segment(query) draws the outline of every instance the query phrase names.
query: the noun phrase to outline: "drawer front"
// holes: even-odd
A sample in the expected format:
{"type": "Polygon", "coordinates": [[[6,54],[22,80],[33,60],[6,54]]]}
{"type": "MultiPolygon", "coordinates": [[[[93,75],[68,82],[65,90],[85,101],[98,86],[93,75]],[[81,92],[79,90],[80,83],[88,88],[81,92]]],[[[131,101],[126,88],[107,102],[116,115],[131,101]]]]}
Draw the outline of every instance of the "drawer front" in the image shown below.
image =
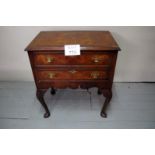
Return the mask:
{"type": "Polygon", "coordinates": [[[80,71],[74,70],[71,70],[67,71],[36,71],[37,79],[37,80],[41,81],[42,80],[104,80],[108,79],[108,72],[106,71],[80,71]]]}
{"type": "Polygon", "coordinates": [[[111,61],[111,59],[112,55],[108,54],[84,54],[80,56],[65,56],[62,54],[35,54],[34,61],[35,66],[46,65],[110,65],[111,61]]]}

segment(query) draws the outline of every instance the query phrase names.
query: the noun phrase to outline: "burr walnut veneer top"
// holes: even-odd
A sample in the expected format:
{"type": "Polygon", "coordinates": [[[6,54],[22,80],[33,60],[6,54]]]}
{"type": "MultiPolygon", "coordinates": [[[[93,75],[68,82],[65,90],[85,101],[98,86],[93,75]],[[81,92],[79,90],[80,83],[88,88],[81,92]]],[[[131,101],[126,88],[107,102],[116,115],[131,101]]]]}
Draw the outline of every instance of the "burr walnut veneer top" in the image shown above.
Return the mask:
{"type": "Polygon", "coordinates": [[[36,51],[45,50],[43,51],[50,50],[64,50],[64,45],[76,44],[80,44],[81,51],[82,50],[90,50],[88,51],[95,50],[106,50],[119,51],[120,49],[109,31],[43,31],[38,34],[26,48],[25,51],[36,51]]]}

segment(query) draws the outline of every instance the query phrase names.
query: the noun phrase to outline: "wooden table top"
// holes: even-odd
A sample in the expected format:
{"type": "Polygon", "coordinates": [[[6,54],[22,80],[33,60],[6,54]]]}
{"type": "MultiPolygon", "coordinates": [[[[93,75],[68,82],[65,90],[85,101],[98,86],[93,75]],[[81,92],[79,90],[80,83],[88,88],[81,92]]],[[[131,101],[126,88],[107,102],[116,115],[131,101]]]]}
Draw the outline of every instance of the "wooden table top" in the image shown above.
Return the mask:
{"type": "Polygon", "coordinates": [[[116,42],[109,31],[43,31],[38,34],[26,48],[25,51],[31,51],[46,50],[64,50],[64,45],[77,44],[79,44],[82,51],[83,50],[106,50],[119,51],[120,49],[116,42]]]}

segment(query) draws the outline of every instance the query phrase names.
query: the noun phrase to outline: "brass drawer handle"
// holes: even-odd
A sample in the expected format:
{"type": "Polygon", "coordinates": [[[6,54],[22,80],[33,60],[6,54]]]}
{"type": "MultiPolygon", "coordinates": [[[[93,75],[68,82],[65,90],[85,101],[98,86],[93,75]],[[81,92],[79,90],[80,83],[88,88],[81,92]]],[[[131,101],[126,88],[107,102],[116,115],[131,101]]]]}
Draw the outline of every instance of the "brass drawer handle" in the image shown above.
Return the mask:
{"type": "Polygon", "coordinates": [[[51,72],[49,73],[48,74],[49,78],[52,79],[56,76],[56,74],[51,72]]]}
{"type": "Polygon", "coordinates": [[[101,60],[101,58],[100,58],[96,56],[97,57],[93,57],[92,59],[94,63],[99,63],[101,60]]]}
{"type": "Polygon", "coordinates": [[[74,70],[68,71],[72,74],[74,74],[78,71],[74,70]]]}
{"type": "Polygon", "coordinates": [[[99,72],[93,72],[92,71],[91,76],[93,79],[97,79],[99,76],[99,72]]]}
{"type": "Polygon", "coordinates": [[[54,62],[55,59],[52,57],[47,57],[47,62],[50,63],[54,62]]]}

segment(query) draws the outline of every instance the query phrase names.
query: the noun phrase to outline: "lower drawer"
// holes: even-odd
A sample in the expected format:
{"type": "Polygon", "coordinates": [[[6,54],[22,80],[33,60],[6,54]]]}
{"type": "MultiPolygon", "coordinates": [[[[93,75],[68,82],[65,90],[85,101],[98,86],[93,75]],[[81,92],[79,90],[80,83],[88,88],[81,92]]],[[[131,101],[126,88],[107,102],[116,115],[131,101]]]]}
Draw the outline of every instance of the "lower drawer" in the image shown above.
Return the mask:
{"type": "Polygon", "coordinates": [[[108,78],[108,71],[96,71],[92,70],[92,71],[75,70],[61,71],[62,70],[58,71],[48,71],[42,70],[44,71],[38,70],[40,71],[36,71],[36,76],[38,81],[44,81],[48,80],[46,81],[53,80],[107,80],[108,78]]]}

